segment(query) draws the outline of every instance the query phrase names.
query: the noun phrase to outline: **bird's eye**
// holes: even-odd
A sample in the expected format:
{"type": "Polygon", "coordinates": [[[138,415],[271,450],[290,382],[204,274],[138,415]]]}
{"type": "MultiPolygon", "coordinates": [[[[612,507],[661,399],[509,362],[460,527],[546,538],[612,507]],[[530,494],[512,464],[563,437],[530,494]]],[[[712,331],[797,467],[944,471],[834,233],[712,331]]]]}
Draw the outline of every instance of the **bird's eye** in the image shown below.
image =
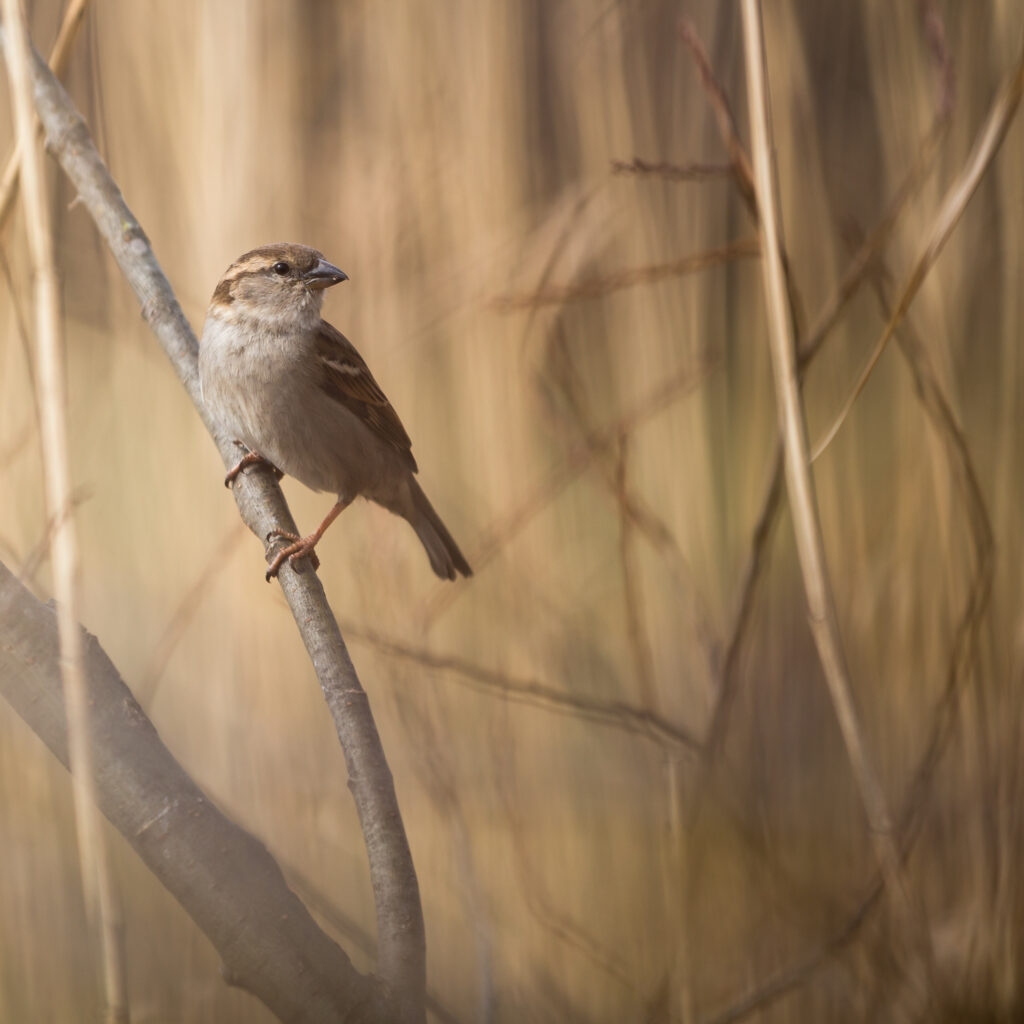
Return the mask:
{"type": "Polygon", "coordinates": [[[280,261],[273,265],[272,269],[277,275],[282,276],[286,275],[290,269],[288,262],[280,261]]]}

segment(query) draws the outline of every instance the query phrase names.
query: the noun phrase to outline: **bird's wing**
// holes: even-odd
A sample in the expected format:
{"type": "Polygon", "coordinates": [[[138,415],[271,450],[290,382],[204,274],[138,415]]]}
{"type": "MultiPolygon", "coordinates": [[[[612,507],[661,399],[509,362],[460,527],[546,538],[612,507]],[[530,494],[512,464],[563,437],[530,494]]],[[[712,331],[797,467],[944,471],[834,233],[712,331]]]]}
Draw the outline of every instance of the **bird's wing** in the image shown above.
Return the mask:
{"type": "Polygon", "coordinates": [[[343,334],[326,321],[321,320],[317,341],[317,356],[322,369],[321,388],[332,398],[339,402],[376,434],[401,454],[414,473],[417,467],[411,452],[411,442],[399,418],[359,353],[343,334]]]}

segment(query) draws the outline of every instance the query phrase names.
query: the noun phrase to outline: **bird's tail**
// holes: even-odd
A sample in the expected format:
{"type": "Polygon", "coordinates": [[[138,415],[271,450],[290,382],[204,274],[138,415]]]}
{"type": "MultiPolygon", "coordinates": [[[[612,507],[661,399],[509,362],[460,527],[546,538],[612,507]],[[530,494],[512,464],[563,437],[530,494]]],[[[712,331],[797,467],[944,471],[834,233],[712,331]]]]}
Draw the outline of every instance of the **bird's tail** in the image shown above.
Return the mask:
{"type": "Polygon", "coordinates": [[[415,479],[411,477],[409,484],[415,515],[409,520],[427,552],[433,571],[442,579],[455,580],[458,572],[467,577],[472,575],[472,570],[458,546],[415,479]]]}

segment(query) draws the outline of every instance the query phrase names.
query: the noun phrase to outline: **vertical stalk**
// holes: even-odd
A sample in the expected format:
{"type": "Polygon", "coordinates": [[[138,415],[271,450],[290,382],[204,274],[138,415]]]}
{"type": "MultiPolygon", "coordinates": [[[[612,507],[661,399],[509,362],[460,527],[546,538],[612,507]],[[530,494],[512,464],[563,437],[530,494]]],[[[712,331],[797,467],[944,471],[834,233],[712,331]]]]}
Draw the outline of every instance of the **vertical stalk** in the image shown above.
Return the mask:
{"type": "Polygon", "coordinates": [[[787,489],[793,518],[796,543],[808,606],[810,624],[840,729],[872,835],[877,859],[895,908],[915,935],[918,930],[886,800],[859,721],[826,565],[820,521],[811,474],[807,432],[800,397],[798,366],[781,254],[779,210],[768,102],[759,0],[741,0],[754,175],[762,243],[762,264],[767,307],[771,356],[781,434],[784,448],[787,489]]]}
{"type": "Polygon", "coordinates": [[[83,664],[82,636],[78,623],[79,557],[71,495],[60,300],[49,211],[44,192],[41,150],[36,133],[30,69],[31,54],[24,13],[19,0],[2,0],[5,52],[21,161],[22,193],[33,278],[37,356],[37,378],[48,513],[53,532],[51,542],[54,593],[56,599],[62,673],[80,864],[87,908],[100,929],[107,1022],[118,1024],[128,1021],[128,1006],[120,940],[120,918],[98,808],[89,732],[88,687],[83,664]]]}

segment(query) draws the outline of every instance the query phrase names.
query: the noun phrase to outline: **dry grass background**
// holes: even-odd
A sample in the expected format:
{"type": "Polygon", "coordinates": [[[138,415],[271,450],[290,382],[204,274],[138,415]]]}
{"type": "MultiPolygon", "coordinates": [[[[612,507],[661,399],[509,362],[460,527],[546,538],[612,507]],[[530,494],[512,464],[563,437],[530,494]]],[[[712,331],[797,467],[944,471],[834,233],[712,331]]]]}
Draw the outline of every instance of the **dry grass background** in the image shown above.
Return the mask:
{"type": "MultiPolygon", "coordinates": [[[[920,1012],[919,951],[880,904],[855,919],[874,877],[872,849],[807,626],[787,513],[771,533],[735,671],[736,694],[720,753],[702,766],[686,739],[708,729],[773,458],[775,422],[759,266],[749,257],[610,290],[592,280],[722,247],[757,233],[730,176],[690,182],[611,173],[615,159],[726,164],[728,157],[677,22],[691,15],[747,138],[737,5],[523,0],[436,3],[98,0],[91,7],[66,80],[197,330],[214,283],[236,254],[268,240],[298,240],[319,247],[352,278],[328,297],[325,314],[358,344],[413,435],[424,485],[479,572],[467,585],[438,586],[410,529],[371,505],[353,506],[325,539],[321,573],[372,701],[394,772],[424,895],[431,990],[456,1021],[705,1021],[802,963],[812,967],[759,1020],[911,1020],[920,1012]],[[552,289],[546,304],[516,300],[552,289]]],[[[932,425],[899,350],[888,350],[839,436],[815,466],[829,561],[864,723],[896,817],[914,808],[907,872],[926,909],[945,990],[936,1010],[952,1020],[1015,1020],[1024,1014],[1022,811],[1021,432],[1024,130],[1017,122],[910,312],[908,348],[923,350],[968,442],[994,537],[991,602],[951,676],[954,643],[978,564],[977,521],[946,436],[932,425]],[[956,708],[925,788],[910,791],[942,707],[956,708]]],[[[52,174],[66,302],[75,482],[79,488],[84,614],[176,755],[214,799],[266,842],[316,909],[372,935],[373,913],[362,842],[330,719],[277,587],[264,584],[259,546],[240,526],[215,452],[86,216],[52,174]]],[[[910,167],[936,113],[937,71],[914,4],[775,0],[764,5],[786,242],[809,323],[848,265],[850,224],[869,231],[910,167]]],[[[0,1021],[91,1020],[99,995],[78,884],[66,774],[7,707],[0,705],[0,1021]]],[[[133,1014],[136,1021],[258,1021],[267,1012],[223,984],[207,942],[114,836],[126,921],[133,1014]]],[[[895,282],[903,281],[1015,55],[1024,20],[1019,0],[938,3],[956,76],[955,107],[929,174],[903,211],[884,254],[895,282]]],[[[28,273],[20,212],[4,233],[0,349],[0,559],[21,566],[44,537],[42,478],[26,344],[28,273]]],[[[830,424],[885,322],[873,290],[862,287],[808,372],[804,392],[812,440],[830,424]]],[[[300,525],[313,526],[329,501],[284,482],[300,525]]],[[[36,45],[50,46],[63,5],[31,3],[36,45]]],[[[32,560],[37,591],[49,594],[48,564],[32,560]]],[[[0,137],[12,137],[5,94],[0,137]]]]}

